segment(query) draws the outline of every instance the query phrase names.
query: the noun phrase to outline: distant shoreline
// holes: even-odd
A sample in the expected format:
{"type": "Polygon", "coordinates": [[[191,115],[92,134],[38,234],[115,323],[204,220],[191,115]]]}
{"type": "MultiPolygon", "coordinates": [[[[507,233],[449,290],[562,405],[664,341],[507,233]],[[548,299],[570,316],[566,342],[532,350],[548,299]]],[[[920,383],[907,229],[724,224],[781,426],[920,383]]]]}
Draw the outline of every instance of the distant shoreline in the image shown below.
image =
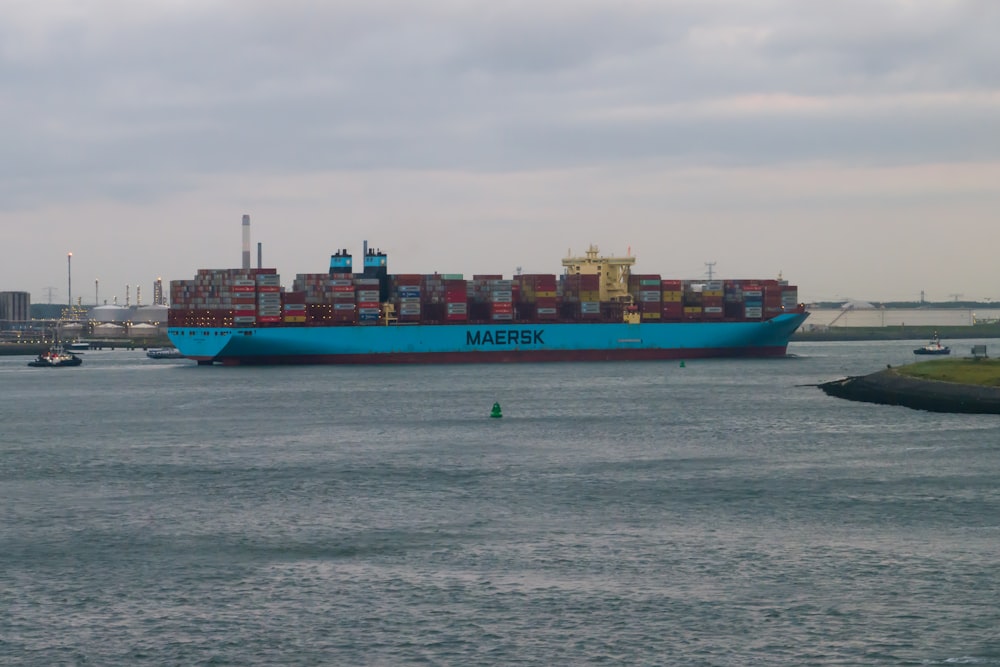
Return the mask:
{"type": "Polygon", "coordinates": [[[848,327],[836,327],[823,330],[808,331],[800,329],[793,334],[791,342],[878,341],[901,340],[928,340],[936,336],[940,337],[942,341],[990,338],[1000,338],[1000,324],[991,323],[969,326],[947,326],[943,327],[927,326],[848,327]]]}

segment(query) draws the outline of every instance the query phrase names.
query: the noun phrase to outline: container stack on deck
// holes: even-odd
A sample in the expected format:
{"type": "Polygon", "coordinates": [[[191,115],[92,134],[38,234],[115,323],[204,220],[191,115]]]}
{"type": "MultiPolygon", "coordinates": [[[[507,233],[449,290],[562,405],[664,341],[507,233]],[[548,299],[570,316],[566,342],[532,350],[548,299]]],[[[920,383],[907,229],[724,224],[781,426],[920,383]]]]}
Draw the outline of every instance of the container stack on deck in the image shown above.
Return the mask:
{"type": "Polygon", "coordinates": [[[332,256],[329,273],[297,274],[290,289],[284,288],[276,269],[200,269],[194,279],[171,281],[169,326],[197,327],[324,326],[374,325],[393,322],[399,324],[447,324],[526,322],[621,322],[624,311],[638,312],[642,322],[759,321],[786,312],[802,311],[796,288],[778,280],[688,280],[664,279],[658,274],[629,274],[627,299],[601,301],[601,275],[589,274],[522,274],[509,279],[497,274],[478,274],[469,279],[453,274],[386,274],[384,253],[367,253],[365,274],[352,273],[352,259],[345,249],[332,256]]]}

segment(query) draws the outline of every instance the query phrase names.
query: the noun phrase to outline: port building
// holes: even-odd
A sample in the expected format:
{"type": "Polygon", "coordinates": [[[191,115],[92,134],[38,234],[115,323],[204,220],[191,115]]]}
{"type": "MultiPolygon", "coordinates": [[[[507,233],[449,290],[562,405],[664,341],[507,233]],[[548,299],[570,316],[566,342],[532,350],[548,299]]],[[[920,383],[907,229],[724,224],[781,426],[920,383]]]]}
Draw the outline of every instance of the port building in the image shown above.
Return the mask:
{"type": "Polygon", "coordinates": [[[16,291],[5,291],[0,293],[0,322],[6,323],[13,323],[28,322],[31,318],[31,305],[29,292],[16,291]]]}

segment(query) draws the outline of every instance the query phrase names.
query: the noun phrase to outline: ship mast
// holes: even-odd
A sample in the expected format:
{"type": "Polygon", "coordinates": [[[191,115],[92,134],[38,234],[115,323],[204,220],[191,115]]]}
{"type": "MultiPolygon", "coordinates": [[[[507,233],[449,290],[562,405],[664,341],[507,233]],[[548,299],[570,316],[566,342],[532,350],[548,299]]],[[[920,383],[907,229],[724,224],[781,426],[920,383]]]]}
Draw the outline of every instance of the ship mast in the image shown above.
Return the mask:
{"type": "Polygon", "coordinates": [[[600,279],[600,301],[632,302],[631,296],[628,290],[628,285],[631,267],[635,262],[635,257],[630,256],[622,257],[601,257],[597,246],[591,244],[583,257],[568,256],[561,261],[567,275],[598,275],[600,279]]]}

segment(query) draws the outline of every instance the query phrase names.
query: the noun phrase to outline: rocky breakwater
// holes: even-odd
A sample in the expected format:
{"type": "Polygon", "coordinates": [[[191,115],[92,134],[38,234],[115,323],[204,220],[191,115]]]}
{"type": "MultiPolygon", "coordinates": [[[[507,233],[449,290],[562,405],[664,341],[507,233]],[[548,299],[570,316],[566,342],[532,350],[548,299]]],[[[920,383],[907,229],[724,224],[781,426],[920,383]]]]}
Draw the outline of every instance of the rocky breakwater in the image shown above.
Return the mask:
{"type": "MultiPolygon", "coordinates": [[[[1000,414],[1000,367],[994,368],[998,376],[991,379],[988,372],[984,381],[980,379],[983,374],[981,368],[968,379],[976,382],[954,381],[963,374],[951,372],[956,366],[947,362],[929,362],[912,367],[890,368],[862,376],[849,377],[820,384],[819,388],[828,395],[849,400],[899,406],[935,412],[1000,414]]],[[[974,360],[965,363],[978,364],[974,360]]]]}

